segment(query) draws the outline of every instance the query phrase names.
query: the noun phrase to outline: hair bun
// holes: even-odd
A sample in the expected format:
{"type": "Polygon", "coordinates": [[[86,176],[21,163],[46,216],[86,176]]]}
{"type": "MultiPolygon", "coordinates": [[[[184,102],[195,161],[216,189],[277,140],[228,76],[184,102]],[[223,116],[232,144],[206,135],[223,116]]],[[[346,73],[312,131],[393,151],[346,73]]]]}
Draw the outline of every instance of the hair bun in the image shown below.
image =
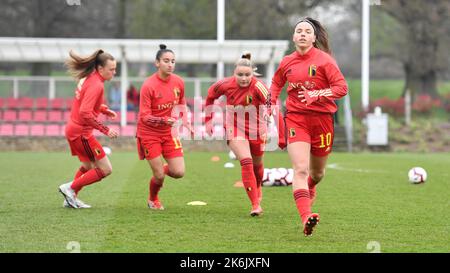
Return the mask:
{"type": "Polygon", "coordinates": [[[159,46],[160,50],[161,48],[162,50],[167,48],[168,47],[164,44],[160,44],[159,46]]]}
{"type": "Polygon", "coordinates": [[[241,58],[251,60],[251,53],[247,52],[248,53],[244,53],[241,57],[241,58]]]}

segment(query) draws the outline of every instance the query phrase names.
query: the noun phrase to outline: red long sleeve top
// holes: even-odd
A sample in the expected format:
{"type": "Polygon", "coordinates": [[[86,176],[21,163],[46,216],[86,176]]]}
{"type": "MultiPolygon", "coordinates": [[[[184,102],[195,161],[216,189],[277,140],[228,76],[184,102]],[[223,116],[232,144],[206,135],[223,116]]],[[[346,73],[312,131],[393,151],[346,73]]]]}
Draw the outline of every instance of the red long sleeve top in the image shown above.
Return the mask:
{"type": "Polygon", "coordinates": [[[327,53],[319,49],[312,47],[306,54],[300,55],[297,51],[283,58],[272,80],[272,84],[270,88],[271,94],[271,103],[275,104],[285,83],[288,83],[287,91],[288,95],[286,103],[287,113],[291,112],[304,113],[312,112],[329,113],[333,113],[337,111],[337,107],[334,101],[346,95],[348,89],[347,84],[335,60],[327,53]],[[298,97],[298,91],[302,90],[302,85],[307,89],[305,95],[306,103],[301,101],[302,99],[298,97]]]}
{"type": "MultiPolygon", "coordinates": [[[[172,116],[175,114],[179,114],[179,112],[173,112],[174,107],[181,105],[183,110],[180,112],[185,113],[186,109],[186,104],[184,90],[184,82],[181,77],[175,74],[171,74],[166,80],[159,77],[158,73],[153,73],[144,83],[141,88],[140,95],[140,102],[139,115],[137,129],[137,137],[144,137],[147,135],[157,135],[164,136],[171,133],[172,126],[167,123],[167,120],[172,117],[178,120],[179,116],[172,116]]],[[[183,118],[187,118],[187,115],[183,114],[183,118]]]]}
{"type": "Polygon", "coordinates": [[[78,85],[75,92],[75,99],[72,106],[70,118],[67,123],[66,128],[66,136],[72,140],[80,136],[87,138],[92,135],[93,129],[96,129],[107,136],[109,128],[99,121],[97,118],[100,113],[100,106],[105,103],[104,94],[104,80],[96,69],[94,72],[79,81],[78,85]]]}

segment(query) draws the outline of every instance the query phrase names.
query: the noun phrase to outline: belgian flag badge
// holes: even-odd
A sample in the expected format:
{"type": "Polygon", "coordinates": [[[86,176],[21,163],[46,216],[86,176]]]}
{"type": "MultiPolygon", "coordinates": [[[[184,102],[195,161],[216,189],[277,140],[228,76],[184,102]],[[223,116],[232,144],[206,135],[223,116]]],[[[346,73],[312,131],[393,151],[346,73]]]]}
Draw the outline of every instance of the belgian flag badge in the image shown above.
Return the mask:
{"type": "Polygon", "coordinates": [[[289,136],[292,138],[296,136],[296,133],[295,128],[290,128],[289,131],[289,136]]]}
{"type": "Polygon", "coordinates": [[[247,95],[246,98],[246,104],[248,105],[252,103],[252,99],[253,100],[251,95],[247,95]]]}
{"type": "Polygon", "coordinates": [[[317,68],[316,65],[313,65],[309,66],[309,72],[308,70],[309,77],[313,77],[316,76],[316,72],[317,68]]]}

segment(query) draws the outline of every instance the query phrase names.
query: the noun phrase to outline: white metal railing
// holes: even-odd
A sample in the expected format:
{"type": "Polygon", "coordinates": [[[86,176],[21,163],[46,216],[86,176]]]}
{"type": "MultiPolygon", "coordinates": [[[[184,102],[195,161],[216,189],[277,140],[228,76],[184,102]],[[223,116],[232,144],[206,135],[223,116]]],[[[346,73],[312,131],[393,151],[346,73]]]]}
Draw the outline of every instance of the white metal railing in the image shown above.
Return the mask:
{"type": "MultiPolygon", "coordinates": [[[[50,99],[57,97],[72,97],[76,84],[72,77],[40,76],[0,76],[0,97],[12,97],[16,98],[23,97],[47,97],[50,99]]],[[[208,87],[216,81],[216,78],[182,78],[185,82],[185,91],[186,97],[206,97],[208,87]]],[[[128,77],[128,82],[132,83],[138,90],[147,77],[128,77]]],[[[107,82],[104,86],[107,93],[112,83],[111,82],[107,82]]],[[[111,81],[114,82],[120,82],[120,78],[116,78],[111,81]]]]}

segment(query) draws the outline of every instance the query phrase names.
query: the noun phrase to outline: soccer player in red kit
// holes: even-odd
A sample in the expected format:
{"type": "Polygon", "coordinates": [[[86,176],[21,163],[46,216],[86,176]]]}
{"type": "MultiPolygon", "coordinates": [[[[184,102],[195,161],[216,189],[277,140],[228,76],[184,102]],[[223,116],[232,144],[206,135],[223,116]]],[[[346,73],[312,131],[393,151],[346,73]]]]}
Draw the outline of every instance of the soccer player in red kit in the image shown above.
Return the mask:
{"type": "Polygon", "coordinates": [[[77,79],[78,83],[75,93],[75,99],[73,103],[70,117],[67,122],[65,132],[66,138],[69,143],[72,155],[77,156],[81,162],[81,166],[77,172],[73,181],[60,185],[59,190],[65,198],[64,207],[81,208],[91,208],[79,199],[76,196],[83,187],[99,181],[112,173],[112,166],[101,145],[93,135],[93,130],[95,129],[113,139],[117,137],[118,133],[114,130],[109,128],[100,122],[97,118],[99,114],[103,114],[111,118],[116,118],[116,113],[108,108],[105,103],[104,94],[104,81],[108,81],[112,79],[116,72],[116,61],[110,54],[98,49],[92,55],[83,58],[70,51],[70,59],[66,62],[69,72],[77,79]]]}
{"type": "MultiPolygon", "coordinates": [[[[252,206],[250,216],[257,216],[261,215],[263,211],[261,207],[262,195],[262,181],[264,169],[263,164],[264,149],[266,134],[266,117],[265,112],[269,92],[265,84],[254,76],[254,68],[251,59],[251,54],[247,53],[238,60],[234,72],[234,76],[226,78],[215,83],[208,89],[208,95],[206,101],[205,107],[212,105],[220,96],[225,95],[227,99],[225,129],[227,133],[227,144],[234,153],[240,162],[242,179],[247,194],[252,206]],[[240,109],[245,112],[245,109],[253,109],[253,111],[248,111],[249,119],[245,118],[246,112],[240,120],[235,113],[240,109]],[[265,108],[261,112],[261,106],[265,108]]],[[[206,116],[205,121],[208,134],[212,134],[212,116],[206,111],[206,116]]]]}
{"type": "Polygon", "coordinates": [[[175,55],[173,51],[169,49],[164,45],[161,45],[156,55],[155,65],[158,71],[145,80],[141,88],[140,95],[140,103],[137,130],[137,147],[140,160],[146,159],[148,162],[153,174],[149,184],[149,195],[147,203],[150,209],[163,210],[164,208],[160,201],[158,194],[163,185],[164,180],[166,175],[176,179],[180,178],[184,176],[185,168],[182,145],[176,130],[172,130],[178,118],[174,113],[181,108],[179,112],[184,113],[183,118],[183,122],[190,130],[190,126],[187,122],[186,105],[184,94],[184,82],[181,77],[173,73],[175,66],[175,55]],[[161,155],[167,162],[167,164],[162,164],[161,155]]]}
{"type": "Polygon", "coordinates": [[[306,236],[311,235],[315,226],[319,221],[319,214],[310,212],[316,193],[316,186],[324,176],[327,159],[332,147],[334,133],[333,114],[338,110],[334,101],[341,98],[347,94],[347,84],[336,62],[330,54],[327,32],[318,21],[308,17],[299,21],[295,26],[293,37],[296,49],[293,53],[283,58],[272,80],[272,84],[270,89],[272,104],[274,104],[286,82],[288,83],[287,91],[288,95],[286,103],[286,124],[287,150],[294,168],[293,191],[294,199],[303,224],[303,231],[306,236]]]}

